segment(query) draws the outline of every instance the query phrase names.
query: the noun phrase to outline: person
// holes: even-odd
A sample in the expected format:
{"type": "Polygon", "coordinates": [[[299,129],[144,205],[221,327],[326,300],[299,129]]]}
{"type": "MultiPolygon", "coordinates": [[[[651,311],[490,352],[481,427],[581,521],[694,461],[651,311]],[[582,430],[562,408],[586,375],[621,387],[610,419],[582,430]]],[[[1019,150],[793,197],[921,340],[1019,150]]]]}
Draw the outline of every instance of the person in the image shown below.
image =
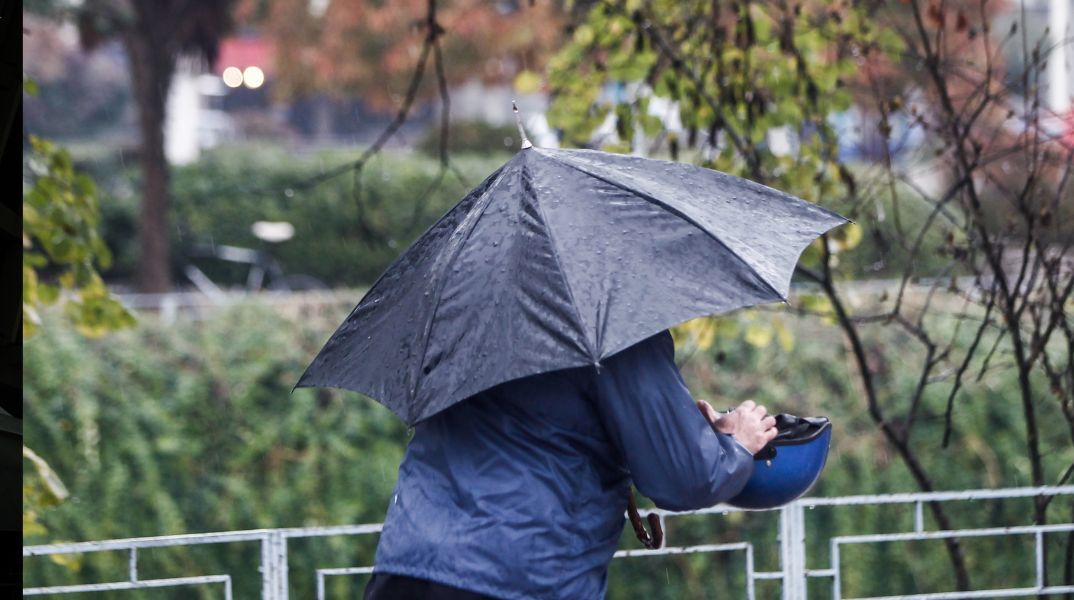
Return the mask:
{"type": "Polygon", "coordinates": [[[693,401],[674,362],[674,344],[666,330],[605,359],[599,366],[562,370],[508,382],[478,394],[418,424],[406,450],[376,552],[373,575],[365,590],[365,600],[521,598],[586,600],[603,598],[607,585],[607,570],[621,535],[631,482],[660,508],[679,511],[709,507],[737,495],[753,472],[753,455],[776,436],[775,419],[750,400],[729,413],[719,415],[705,400],[693,401]]]}

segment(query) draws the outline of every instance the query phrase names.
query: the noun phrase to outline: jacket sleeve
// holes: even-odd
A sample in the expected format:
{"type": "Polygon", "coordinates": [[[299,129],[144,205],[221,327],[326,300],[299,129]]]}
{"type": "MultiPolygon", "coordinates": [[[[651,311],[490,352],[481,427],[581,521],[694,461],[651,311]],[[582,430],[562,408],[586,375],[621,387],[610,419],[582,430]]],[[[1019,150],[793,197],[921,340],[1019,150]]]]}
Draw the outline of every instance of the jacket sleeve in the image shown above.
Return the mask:
{"type": "Polygon", "coordinates": [[[674,347],[670,332],[664,331],[605,360],[595,375],[595,401],[607,434],[626,462],[637,489],[661,508],[671,510],[692,510],[711,506],[735,496],[744,486],[753,471],[753,456],[731,436],[715,432],[697,408],[674,362],[674,347]]]}

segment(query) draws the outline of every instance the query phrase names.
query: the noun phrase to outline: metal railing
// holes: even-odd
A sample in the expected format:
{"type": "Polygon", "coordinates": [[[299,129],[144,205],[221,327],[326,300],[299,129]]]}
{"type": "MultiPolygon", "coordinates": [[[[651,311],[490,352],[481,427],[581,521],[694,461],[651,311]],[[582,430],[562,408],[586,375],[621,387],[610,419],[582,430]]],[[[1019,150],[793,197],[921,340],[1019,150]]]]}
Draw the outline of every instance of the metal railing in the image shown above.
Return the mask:
{"type": "MultiPolygon", "coordinates": [[[[1035,586],[861,598],[855,600],[889,600],[895,598],[912,598],[924,600],[1017,597],[1074,592],[1074,585],[1045,585],[1044,538],[1045,534],[1074,532],[1074,523],[1031,525],[950,530],[927,530],[924,515],[925,504],[1061,496],[1074,496],[1074,486],[1049,487],[838,497],[803,498],[778,509],[779,525],[780,571],[758,571],[755,567],[753,542],[746,542],[667,547],[648,550],[622,550],[615,553],[616,559],[699,553],[745,553],[746,598],[755,600],[755,582],[763,580],[780,580],[783,600],[805,600],[809,579],[831,579],[832,598],[842,600],[842,548],[866,544],[1004,536],[1033,536],[1035,586]],[[820,568],[808,568],[805,511],[820,507],[874,506],[881,505],[909,505],[913,507],[912,529],[905,532],[830,537],[830,563],[820,568]]],[[[222,574],[160,579],[139,579],[138,554],[139,549],[244,542],[260,542],[261,552],[260,566],[262,600],[285,600],[289,595],[288,572],[288,539],[375,535],[381,531],[381,524],[346,526],[272,529],[121,539],[104,541],[28,546],[23,548],[23,557],[80,554],[99,552],[126,552],[128,556],[128,578],[124,581],[24,588],[24,596],[202,585],[222,585],[225,599],[231,600],[232,585],[231,574],[222,574]]],[[[330,577],[366,575],[374,571],[372,566],[316,569],[316,598],[325,599],[326,580],[330,577]]],[[[692,515],[725,515],[743,510],[721,505],[707,509],[687,512],[654,511],[662,521],[692,515]]]]}
{"type": "MultiPolygon", "coordinates": [[[[832,579],[832,599],[843,600],[841,585],[842,577],[840,548],[849,545],[995,536],[1034,535],[1035,586],[1028,587],[858,598],[854,600],[889,600],[893,598],[912,598],[920,600],[1014,597],[1053,593],[1074,593],[1074,585],[1048,586],[1044,585],[1043,534],[1074,531],[1074,523],[933,531],[925,531],[924,508],[926,504],[938,502],[970,502],[982,500],[999,500],[1045,496],[1074,496],[1074,486],[1059,486],[901,494],[803,498],[779,509],[780,571],[756,571],[753,544],[748,542],[728,544],[662,548],[653,550],[629,550],[616,552],[616,558],[707,552],[745,552],[746,598],[755,600],[755,583],[760,580],[781,580],[783,600],[805,600],[808,580],[812,578],[832,579]],[[807,568],[805,512],[819,507],[864,506],[869,505],[913,505],[913,530],[908,532],[834,537],[830,539],[831,557],[828,567],[807,568]]],[[[709,514],[726,514],[743,511],[734,507],[718,506],[712,508],[682,513],[656,510],[666,531],[665,519],[688,515],[709,514]]]]}

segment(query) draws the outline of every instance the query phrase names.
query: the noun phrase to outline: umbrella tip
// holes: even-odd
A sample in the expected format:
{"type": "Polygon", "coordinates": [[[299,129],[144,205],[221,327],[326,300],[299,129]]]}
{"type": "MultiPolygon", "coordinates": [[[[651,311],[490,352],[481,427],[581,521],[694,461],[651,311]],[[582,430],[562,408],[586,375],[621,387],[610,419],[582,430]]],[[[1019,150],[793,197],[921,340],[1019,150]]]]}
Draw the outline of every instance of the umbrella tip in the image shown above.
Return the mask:
{"type": "Polygon", "coordinates": [[[520,114],[516,102],[512,99],[512,108],[515,115],[517,125],[521,138],[521,149],[527,149],[532,147],[532,144],[528,138],[522,124],[520,114]]]}

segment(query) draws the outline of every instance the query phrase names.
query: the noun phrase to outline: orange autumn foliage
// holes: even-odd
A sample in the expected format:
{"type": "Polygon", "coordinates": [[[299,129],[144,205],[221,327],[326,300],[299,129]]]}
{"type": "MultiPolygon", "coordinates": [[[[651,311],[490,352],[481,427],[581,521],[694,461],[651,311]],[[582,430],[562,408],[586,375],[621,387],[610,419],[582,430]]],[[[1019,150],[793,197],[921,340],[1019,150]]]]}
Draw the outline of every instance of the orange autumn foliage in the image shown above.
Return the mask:
{"type": "MultiPolygon", "coordinates": [[[[277,77],[272,91],[279,100],[311,93],[326,93],[337,97],[358,96],[372,108],[382,110],[398,109],[416,65],[426,36],[427,0],[401,0],[375,2],[368,0],[330,1],[321,16],[311,13],[309,0],[278,0],[266,5],[256,0],[242,0],[237,12],[238,20],[258,27],[274,44],[277,77]]],[[[566,19],[555,3],[491,2],[484,0],[443,0],[437,3],[436,21],[444,31],[440,39],[446,78],[450,86],[474,79],[487,83],[510,83],[521,71],[543,71],[545,59],[554,49],[566,19]]],[[[431,55],[418,94],[419,100],[437,94],[437,82],[431,55]]]]}

